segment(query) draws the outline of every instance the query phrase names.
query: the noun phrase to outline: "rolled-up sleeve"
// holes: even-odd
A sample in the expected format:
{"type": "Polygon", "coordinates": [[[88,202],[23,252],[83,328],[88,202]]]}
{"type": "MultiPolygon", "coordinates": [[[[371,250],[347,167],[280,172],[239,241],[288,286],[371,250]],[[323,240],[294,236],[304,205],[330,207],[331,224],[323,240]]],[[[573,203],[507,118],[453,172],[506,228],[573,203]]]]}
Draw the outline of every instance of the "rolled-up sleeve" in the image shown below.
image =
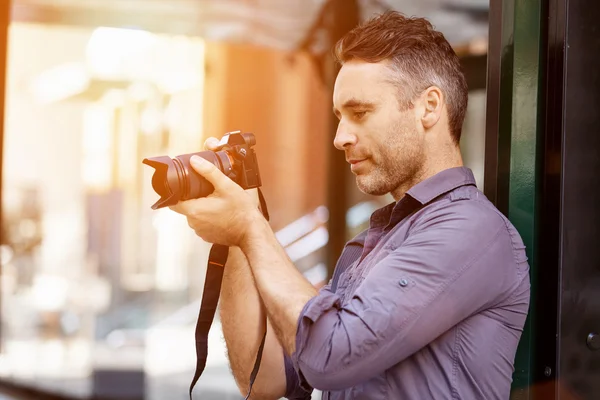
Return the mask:
{"type": "MultiPolygon", "coordinates": [[[[293,359],[284,352],[284,360],[286,379],[286,392],[285,397],[289,400],[310,400],[313,387],[307,382],[297,364],[293,359]]],[[[330,284],[320,289],[319,295],[315,296],[305,304],[300,315],[300,320],[305,317],[312,315],[318,316],[324,309],[328,309],[332,307],[334,303],[339,303],[339,297],[331,292],[330,284]]],[[[298,348],[298,342],[305,339],[307,333],[305,329],[299,329],[296,336],[296,348],[298,348]]],[[[299,328],[302,328],[302,325],[298,324],[299,328]]]]}
{"type": "Polygon", "coordinates": [[[295,352],[290,358],[302,385],[322,390],[343,390],[373,377],[405,359],[469,316],[501,300],[517,283],[518,269],[514,257],[510,235],[503,219],[495,212],[470,202],[456,202],[431,212],[415,223],[407,239],[374,265],[350,300],[341,305],[340,295],[324,290],[306,304],[298,320],[295,352]]]}
{"type": "Polygon", "coordinates": [[[293,366],[291,358],[284,352],[284,360],[286,380],[286,387],[285,398],[289,400],[311,400],[312,389],[307,385],[306,381],[301,378],[298,372],[293,366]]]}

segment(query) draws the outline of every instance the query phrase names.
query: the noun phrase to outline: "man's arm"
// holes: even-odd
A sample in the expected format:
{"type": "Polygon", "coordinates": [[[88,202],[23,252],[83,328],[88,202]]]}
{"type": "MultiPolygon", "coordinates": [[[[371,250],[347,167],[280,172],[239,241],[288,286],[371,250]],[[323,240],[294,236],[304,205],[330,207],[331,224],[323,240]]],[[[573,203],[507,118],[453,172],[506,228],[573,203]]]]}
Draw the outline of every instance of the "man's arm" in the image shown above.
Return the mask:
{"type": "MultiPolygon", "coordinates": [[[[249,379],[260,343],[267,325],[266,313],[259,297],[247,260],[239,248],[231,246],[227,263],[224,270],[220,301],[220,316],[232,371],[241,393],[246,396],[249,386],[249,379]]],[[[285,393],[286,381],[282,348],[274,334],[272,328],[268,327],[266,340],[259,371],[252,390],[252,399],[280,399],[285,393]]]]}
{"type": "Polygon", "coordinates": [[[413,227],[414,231],[404,243],[375,265],[348,303],[342,304],[338,295],[324,290],[319,296],[295,270],[267,227],[258,225],[250,231],[241,246],[250,264],[258,290],[281,342],[301,374],[312,387],[323,390],[341,390],[377,375],[413,354],[470,315],[495,304],[515,287],[517,279],[523,279],[527,272],[526,262],[515,263],[510,236],[501,217],[491,211],[480,209],[476,206],[467,213],[460,207],[474,207],[466,202],[456,202],[426,217],[413,227]]]}
{"type": "Polygon", "coordinates": [[[317,295],[318,291],[298,270],[291,261],[283,248],[277,240],[267,221],[260,216],[254,222],[252,230],[240,246],[241,249],[246,256],[260,296],[265,306],[270,321],[281,344],[288,355],[292,355],[295,351],[295,343],[298,317],[308,301],[317,295]]]}

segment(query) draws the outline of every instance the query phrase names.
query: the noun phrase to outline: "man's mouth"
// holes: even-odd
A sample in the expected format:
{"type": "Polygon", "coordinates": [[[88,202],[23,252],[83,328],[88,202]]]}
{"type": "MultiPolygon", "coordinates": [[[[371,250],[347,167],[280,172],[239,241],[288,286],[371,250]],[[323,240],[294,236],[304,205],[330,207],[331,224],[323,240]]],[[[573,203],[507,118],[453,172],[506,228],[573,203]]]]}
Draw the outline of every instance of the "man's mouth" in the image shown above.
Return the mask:
{"type": "Polygon", "coordinates": [[[357,164],[366,160],[365,158],[361,159],[349,159],[346,161],[352,165],[357,164]]]}
{"type": "Polygon", "coordinates": [[[368,160],[366,159],[349,159],[348,161],[349,165],[350,163],[351,171],[355,172],[368,160]]]}

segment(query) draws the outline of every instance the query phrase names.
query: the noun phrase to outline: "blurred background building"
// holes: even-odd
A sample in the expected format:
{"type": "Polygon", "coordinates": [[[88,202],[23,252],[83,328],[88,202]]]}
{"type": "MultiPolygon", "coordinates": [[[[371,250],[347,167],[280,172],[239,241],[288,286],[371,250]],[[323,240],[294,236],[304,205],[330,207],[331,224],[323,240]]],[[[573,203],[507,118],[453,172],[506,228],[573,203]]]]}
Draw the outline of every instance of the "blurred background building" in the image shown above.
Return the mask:
{"type": "MultiPolygon", "coordinates": [[[[157,199],[150,184],[152,169],[141,164],[143,157],[200,152],[205,138],[236,130],[253,132],[273,229],[297,266],[316,286],[328,280],[340,245],[366,226],[371,212],[392,199],[366,196],[357,190],[347,167],[334,158],[330,91],[335,74],[328,49],[346,27],[388,8],[427,18],[444,33],[462,59],[470,87],[469,106],[461,143],[467,165],[473,169],[479,186],[483,188],[488,0],[391,0],[387,1],[265,0],[13,0],[5,9],[10,11],[6,76],[2,195],[2,286],[0,378],[71,398],[146,399],[185,399],[195,364],[193,332],[203,286],[208,245],[195,236],[182,217],[168,210],[152,211],[149,206],[157,199]]],[[[240,399],[228,368],[218,320],[211,333],[208,367],[195,392],[198,399],[240,399]]]]}

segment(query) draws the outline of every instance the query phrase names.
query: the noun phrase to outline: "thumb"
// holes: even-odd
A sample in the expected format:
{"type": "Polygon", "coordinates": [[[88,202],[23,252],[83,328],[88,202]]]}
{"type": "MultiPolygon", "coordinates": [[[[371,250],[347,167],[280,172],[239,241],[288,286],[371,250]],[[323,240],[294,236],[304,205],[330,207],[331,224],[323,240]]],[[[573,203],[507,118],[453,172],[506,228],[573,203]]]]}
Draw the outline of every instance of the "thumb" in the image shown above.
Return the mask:
{"type": "Polygon", "coordinates": [[[209,137],[204,143],[204,149],[213,151],[219,147],[219,141],[217,138],[213,137],[209,137]]]}

